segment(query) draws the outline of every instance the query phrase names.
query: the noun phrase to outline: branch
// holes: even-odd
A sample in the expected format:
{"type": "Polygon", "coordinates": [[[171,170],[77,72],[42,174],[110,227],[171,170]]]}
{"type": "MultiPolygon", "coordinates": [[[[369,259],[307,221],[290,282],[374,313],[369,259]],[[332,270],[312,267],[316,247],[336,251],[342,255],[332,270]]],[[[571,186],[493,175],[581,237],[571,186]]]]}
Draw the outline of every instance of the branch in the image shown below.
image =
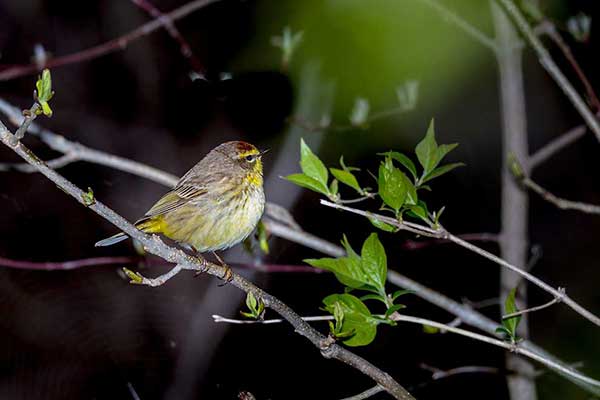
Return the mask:
{"type": "Polygon", "coordinates": [[[469,22],[443,5],[438,0],[418,0],[422,3],[433,9],[437,12],[448,22],[455,25],[464,32],[482,45],[493,51],[496,51],[497,46],[494,40],[481,31],[476,28],[469,22]]]}
{"type": "Polygon", "coordinates": [[[384,390],[381,386],[377,385],[363,392],[353,396],[345,398],[341,400],[363,400],[373,396],[378,393],[382,392],[384,390]]]}
{"type": "Polygon", "coordinates": [[[536,27],[536,32],[547,35],[557,46],[561,51],[574,70],[584,87],[588,98],[591,105],[596,111],[600,111],[600,101],[588,79],[573,54],[570,48],[556,28],[555,24],[548,20],[545,20],[536,27]]]}
{"type": "MultiPolygon", "coordinates": [[[[444,239],[435,239],[433,240],[425,241],[407,240],[400,246],[404,249],[411,250],[417,250],[429,247],[435,245],[441,244],[452,243],[448,240],[444,239]]],[[[465,240],[471,241],[484,242],[492,242],[496,243],[500,240],[500,235],[493,233],[482,232],[484,233],[471,233],[456,235],[465,240]]]]}
{"type": "Polygon", "coordinates": [[[587,129],[585,125],[582,125],[575,127],[557,137],[528,157],[527,166],[531,171],[546,161],[559,151],[583,137],[587,129]]]}
{"type": "MultiPolygon", "coordinates": [[[[502,318],[503,320],[511,318],[525,314],[541,310],[560,302],[560,298],[555,298],[550,301],[542,305],[529,308],[524,310],[520,310],[509,314],[503,315],[502,318]]],[[[563,288],[559,288],[560,291],[563,288]]]]}
{"type": "Polygon", "coordinates": [[[168,24],[185,17],[196,11],[220,0],[194,0],[163,15],[161,19],[156,19],[146,23],[124,35],[101,44],[78,52],[46,60],[43,64],[31,64],[15,65],[4,68],[0,72],[0,81],[4,81],[23,76],[31,75],[40,71],[44,68],[54,68],[65,65],[91,60],[126,48],[130,43],[148,35],[164,27],[168,24]]]}
{"type": "Polygon", "coordinates": [[[401,230],[405,230],[419,235],[449,240],[462,247],[494,262],[520,275],[543,290],[553,295],[553,297],[558,298],[576,312],[596,325],[600,326],[600,319],[595,315],[583,307],[573,300],[563,292],[552,287],[523,269],[507,262],[501,258],[466,241],[448,232],[444,228],[433,229],[425,226],[404,221],[401,222],[393,218],[333,203],[326,200],[320,200],[321,204],[332,208],[342,210],[391,224],[401,230]]]}
{"type": "MultiPolygon", "coordinates": [[[[118,256],[116,257],[96,257],[65,261],[57,262],[41,262],[18,260],[0,257],[0,266],[16,269],[52,271],[59,270],[63,271],[95,266],[133,264],[142,261],[147,264],[165,264],[163,260],[150,259],[141,257],[118,256]]],[[[319,269],[304,265],[267,264],[241,263],[229,264],[235,269],[251,269],[262,272],[269,273],[324,273],[324,271],[319,269]]]]}
{"type": "MultiPolygon", "coordinates": [[[[580,379],[593,386],[600,388],[600,381],[588,377],[573,370],[565,367],[536,353],[524,348],[518,344],[507,342],[494,338],[452,326],[427,319],[399,314],[398,312],[391,314],[390,319],[397,322],[404,322],[434,327],[447,332],[451,332],[463,336],[509,350],[511,352],[522,355],[553,369],[558,369],[576,379],[580,379]]],[[[213,315],[214,322],[223,322],[239,324],[271,324],[283,322],[281,319],[261,320],[242,320],[225,318],[218,315],[213,315]]],[[[325,316],[303,317],[304,321],[316,321],[333,320],[334,316],[329,315],[325,316]]]]}
{"type": "MultiPolygon", "coordinates": [[[[0,121],[0,140],[30,164],[35,166],[44,175],[64,191],[82,204],[113,224],[129,236],[139,241],[147,251],[169,261],[177,264],[180,268],[204,272],[217,277],[223,277],[227,275],[227,269],[223,266],[211,263],[203,258],[192,257],[180,250],[167,245],[158,236],[145,234],[112,210],[100,202],[95,200],[91,205],[86,199],[84,192],[49,167],[19,141],[15,144],[11,144],[14,140],[14,136],[0,121]]],[[[261,299],[265,305],[284,317],[294,328],[296,332],[305,337],[317,347],[325,358],[333,358],[352,366],[371,378],[397,399],[414,399],[411,395],[390,376],[367,361],[335,343],[331,344],[326,337],[314,329],[297,315],[292,309],[275,297],[267,293],[236,273],[230,273],[231,278],[229,283],[247,293],[252,293],[257,299],[261,299]]]]}
{"type": "Polygon", "coordinates": [[[507,13],[514,21],[516,25],[536,53],[539,61],[542,66],[550,75],[565,94],[582,117],[591,131],[595,134],[597,139],[600,141],[600,125],[593,112],[587,106],[585,102],[562,72],[540,40],[535,34],[533,30],[519,9],[512,0],[495,0],[501,4],[507,13]]]}
{"type": "Polygon", "coordinates": [[[200,61],[193,53],[189,44],[174,25],[174,20],[159,10],[148,0],[131,0],[134,4],[142,9],[152,17],[159,21],[161,21],[163,26],[167,32],[178,44],[181,55],[189,62],[192,69],[201,79],[205,79],[205,69],[200,61]]]}
{"type": "Polygon", "coordinates": [[[589,214],[600,214],[600,206],[586,203],[573,201],[561,198],[556,196],[530,179],[529,177],[524,177],[519,181],[526,187],[538,194],[545,200],[553,204],[557,207],[564,210],[575,210],[589,214]]]}

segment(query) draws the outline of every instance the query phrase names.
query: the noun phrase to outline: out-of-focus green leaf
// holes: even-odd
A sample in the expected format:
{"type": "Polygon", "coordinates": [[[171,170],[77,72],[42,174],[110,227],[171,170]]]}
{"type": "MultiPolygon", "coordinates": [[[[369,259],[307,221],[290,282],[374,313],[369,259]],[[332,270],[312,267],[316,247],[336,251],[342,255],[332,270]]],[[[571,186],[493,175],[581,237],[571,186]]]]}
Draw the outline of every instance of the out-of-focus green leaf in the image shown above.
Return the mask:
{"type": "Polygon", "coordinates": [[[269,254],[268,235],[267,231],[264,224],[263,224],[262,220],[258,223],[257,228],[257,236],[259,244],[261,251],[265,254],[269,254]]]}
{"type": "Polygon", "coordinates": [[[347,294],[334,294],[326,297],[323,302],[327,311],[333,314],[335,311],[335,304],[339,305],[343,312],[343,321],[341,331],[346,332],[354,332],[352,336],[344,340],[344,344],[351,347],[367,345],[373,341],[376,335],[377,327],[379,321],[373,317],[371,313],[361,300],[354,296],[346,293],[347,294]]]}
{"type": "Polygon", "coordinates": [[[434,334],[439,333],[439,328],[428,325],[423,325],[423,332],[429,334],[434,334]]]}
{"type": "Polygon", "coordinates": [[[368,99],[358,97],[355,101],[350,117],[350,123],[354,126],[361,126],[365,124],[369,115],[370,106],[368,99]]]}
{"type": "Polygon", "coordinates": [[[586,42],[589,40],[591,29],[592,20],[591,17],[583,13],[578,13],[578,14],[568,19],[567,24],[567,29],[575,39],[580,42],[586,42]]]}
{"type": "Polygon", "coordinates": [[[414,80],[410,80],[396,88],[396,92],[401,111],[409,111],[415,108],[418,100],[419,86],[419,82],[414,80]]]}

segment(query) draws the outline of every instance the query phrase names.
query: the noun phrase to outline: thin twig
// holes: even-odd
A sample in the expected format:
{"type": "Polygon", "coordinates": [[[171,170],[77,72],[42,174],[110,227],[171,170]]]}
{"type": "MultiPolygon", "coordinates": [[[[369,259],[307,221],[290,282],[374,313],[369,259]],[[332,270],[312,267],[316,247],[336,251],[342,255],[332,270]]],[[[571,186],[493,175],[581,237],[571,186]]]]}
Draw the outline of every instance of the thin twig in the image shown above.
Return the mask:
{"type": "Polygon", "coordinates": [[[555,304],[560,302],[560,298],[555,298],[550,301],[542,305],[528,308],[524,310],[520,310],[515,312],[504,315],[502,317],[503,320],[511,318],[525,314],[541,310],[549,307],[555,304]]]}
{"type": "Polygon", "coordinates": [[[564,148],[580,139],[586,133],[587,129],[586,125],[581,125],[571,129],[552,140],[534,153],[528,157],[527,165],[531,171],[549,159],[555,154],[564,148]]]}
{"type": "Polygon", "coordinates": [[[574,210],[589,214],[600,214],[600,206],[587,203],[573,201],[561,198],[555,195],[546,189],[537,184],[528,177],[523,177],[520,181],[523,185],[538,194],[545,200],[551,203],[557,207],[564,210],[574,210]]]}
{"type": "Polygon", "coordinates": [[[41,65],[35,64],[12,65],[5,68],[0,71],[0,81],[4,81],[20,77],[34,74],[45,68],[54,68],[70,64],[83,62],[97,58],[125,48],[132,42],[148,35],[166,26],[164,21],[175,21],[185,17],[196,11],[220,0],[194,0],[163,15],[164,18],[151,20],[126,34],[96,46],[70,54],[49,59],[41,65]]]}
{"type": "Polygon", "coordinates": [[[447,378],[452,376],[461,374],[482,373],[496,374],[501,371],[497,368],[493,367],[481,366],[464,366],[453,368],[447,370],[443,370],[438,368],[432,367],[426,364],[422,363],[420,367],[432,373],[431,381],[432,380],[434,381],[447,378]]]}
{"type": "Polygon", "coordinates": [[[201,79],[205,79],[205,69],[202,63],[194,54],[189,44],[176,27],[173,20],[164,14],[149,1],[147,0],[131,0],[134,4],[142,9],[151,16],[157,20],[161,21],[166,31],[178,44],[181,55],[189,62],[192,69],[201,79]]]}
{"type": "Polygon", "coordinates": [[[401,230],[405,230],[420,235],[442,239],[447,239],[464,248],[482,256],[520,275],[540,288],[558,298],[576,312],[596,325],[600,327],[600,319],[595,315],[577,303],[564,293],[552,287],[523,269],[508,262],[503,259],[464,240],[448,232],[442,228],[435,230],[425,226],[404,221],[401,222],[393,218],[341,205],[325,200],[320,200],[321,204],[329,207],[346,211],[366,217],[379,220],[395,226],[401,230]]]}
{"type": "Polygon", "coordinates": [[[36,102],[30,109],[23,113],[24,115],[24,120],[17,130],[14,135],[16,140],[22,140],[29,127],[33,121],[37,116],[37,112],[40,107],[39,103],[36,102]]]}
{"type": "MultiPolygon", "coordinates": [[[[408,250],[417,250],[440,244],[452,243],[448,240],[444,239],[431,239],[433,240],[421,241],[411,240],[407,240],[402,243],[401,247],[408,250]]],[[[457,235],[459,237],[465,240],[479,242],[499,242],[499,235],[494,233],[482,232],[484,233],[469,233],[457,235]]]]}
{"type": "Polygon", "coordinates": [[[437,12],[448,22],[453,24],[481,44],[493,51],[496,51],[497,46],[494,40],[484,33],[475,27],[469,22],[454,12],[447,8],[438,1],[436,0],[418,0],[433,9],[437,12]]]}
{"type": "Polygon", "coordinates": [[[590,104],[596,111],[600,111],[600,101],[586,75],[574,56],[570,48],[557,29],[554,23],[549,20],[545,20],[536,27],[536,32],[547,35],[557,46],[561,51],[574,70],[584,87],[590,104]]]}
{"type": "Polygon", "coordinates": [[[588,107],[585,102],[557,65],[548,51],[536,35],[524,16],[512,0],[495,0],[501,4],[507,13],[514,21],[518,28],[537,54],[539,61],[542,66],[550,75],[565,94],[582,117],[591,131],[595,134],[597,139],[600,141],[600,125],[595,115],[588,107]]]}
{"type": "MultiPolygon", "coordinates": [[[[14,151],[27,162],[37,167],[41,173],[82,204],[107,220],[131,237],[139,241],[147,252],[157,255],[186,269],[204,272],[217,277],[222,277],[226,276],[227,269],[223,266],[211,263],[205,259],[191,256],[182,251],[167,245],[157,236],[143,233],[125,219],[97,200],[92,204],[85,200],[85,193],[72,183],[50,168],[31,151],[18,140],[16,145],[12,145],[14,135],[0,121],[0,139],[8,147],[14,151]]],[[[247,293],[251,293],[257,298],[262,300],[264,304],[282,316],[294,327],[296,332],[305,337],[317,347],[325,358],[333,358],[352,366],[371,378],[393,396],[398,399],[414,399],[409,393],[390,376],[359,356],[336,344],[331,344],[326,337],[314,329],[297,315],[292,309],[275,297],[267,293],[236,273],[231,273],[229,283],[247,293]]]]}
{"type": "MultiPolygon", "coordinates": [[[[532,359],[548,367],[555,369],[560,369],[563,373],[568,374],[577,379],[584,379],[587,384],[600,388],[600,381],[588,377],[545,358],[536,353],[524,348],[518,344],[507,342],[487,336],[427,319],[405,315],[397,313],[393,313],[390,317],[393,321],[400,322],[404,322],[429,326],[453,333],[496,346],[524,356],[532,359]]],[[[218,315],[213,315],[214,322],[224,322],[238,324],[271,324],[283,322],[279,319],[259,320],[244,320],[225,318],[218,315]]],[[[315,321],[334,320],[333,316],[329,315],[327,316],[301,317],[306,321],[315,321]]]]}
{"type": "Polygon", "coordinates": [[[385,389],[378,385],[375,386],[365,391],[353,396],[347,397],[341,400],[362,400],[367,399],[381,392],[385,389]]]}

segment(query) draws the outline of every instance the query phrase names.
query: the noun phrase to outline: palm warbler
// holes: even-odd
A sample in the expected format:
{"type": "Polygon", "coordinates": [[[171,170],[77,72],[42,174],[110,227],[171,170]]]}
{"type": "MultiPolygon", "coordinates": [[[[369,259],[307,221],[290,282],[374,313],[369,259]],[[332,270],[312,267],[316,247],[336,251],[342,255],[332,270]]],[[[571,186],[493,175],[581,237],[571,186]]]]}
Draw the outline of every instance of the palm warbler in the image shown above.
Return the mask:
{"type": "MultiPolygon", "coordinates": [[[[244,240],[253,231],[264,211],[265,199],[263,188],[262,166],[261,157],[266,152],[260,152],[254,145],[241,141],[232,141],[221,144],[212,150],[180,179],[176,186],[153,205],[143,218],[136,222],[136,227],[146,233],[158,233],[201,252],[224,250],[244,240]]],[[[95,243],[95,246],[108,246],[128,238],[123,232],[95,243]]]]}

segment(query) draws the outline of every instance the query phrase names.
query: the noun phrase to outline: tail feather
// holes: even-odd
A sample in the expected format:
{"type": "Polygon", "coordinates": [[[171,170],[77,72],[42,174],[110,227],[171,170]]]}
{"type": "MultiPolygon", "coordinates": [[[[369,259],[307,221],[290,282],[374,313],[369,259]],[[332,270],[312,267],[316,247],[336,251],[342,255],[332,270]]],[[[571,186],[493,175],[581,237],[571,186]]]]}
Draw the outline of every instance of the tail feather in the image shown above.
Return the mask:
{"type": "Polygon", "coordinates": [[[112,236],[105,239],[99,241],[95,243],[95,247],[102,247],[109,246],[127,239],[129,237],[123,233],[119,233],[117,234],[112,236]]]}
{"type": "MultiPolygon", "coordinates": [[[[146,233],[162,233],[164,228],[161,217],[150,218],[146,217],[139,220],[135,223],[136,228],[146,233]]],[[[99,241],[95,243],[95,247],[103,247],[112,245],[125,240],[129,237],[126,234],[121,232],[105,239],[99,241]]]]}

